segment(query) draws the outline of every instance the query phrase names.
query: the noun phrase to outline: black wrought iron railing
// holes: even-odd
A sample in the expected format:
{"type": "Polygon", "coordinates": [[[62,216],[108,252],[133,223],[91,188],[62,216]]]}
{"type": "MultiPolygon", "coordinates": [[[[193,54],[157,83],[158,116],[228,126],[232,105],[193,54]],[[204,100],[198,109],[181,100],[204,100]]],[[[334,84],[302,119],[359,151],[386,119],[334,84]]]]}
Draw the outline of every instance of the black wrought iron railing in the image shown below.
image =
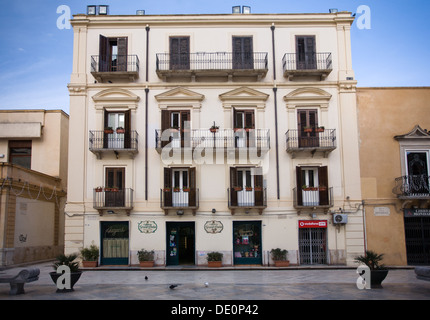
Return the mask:
{"type": "Polygon", "coordinates": [[[307,132],[296,129],[291,129],[286,132],[286,141],[287,151],[304,148],[311,148],[332,149],[336,148],[336,129],[329,129],[311,128],[306,130],[307,132]]]}
{"type": "Polygon", "coordinates": [[[110,131],[98,130],[93,130],[89,132],[89,148],[91,151],[108,150],[138,150],[138,134],[135,130],[127,131],[123,133],[119,133],[115,130],[110,131]]]}
{"type": "Polygon", "coordinates": [[[180,208],[184,209],[189,208],[194,208],[192,209],[198,208],[199,204],[199,188],[185,188],[166,187],[160,190],[160,206],[162,209],[175,208],[179,209],[180,208]]]}
{"type": "Polygon", "coordinates": [[[240,208],[267,207],[267,192],[266,188],[262,187],[233,187],[227,189],[228,197],[228,204],[229,208],[240,208]]]}
{"type": "Polygon", "coordinates": [[[134,200],[133,198],[134,194],[134,190],[130,188],[121,189],[113,188],[102,187],[98,187],[93,189],[93,206],[95,209],[99,209],[120,208],[129,209],[133,208],[134,200]]]}
{"type": "Polygon", "coordinates": [[[185,54],[156,53],[156,71],[191,70],[197,71],[200,70],[224,70],[243,69],[268,70],[268,54],[265,52],[241,52],[237,53],[231,52],[199,52],[195,53],[185,54]]]}
{"type": "Polygon", "coordinates": [[[286,53],[282,59],[282,63],[284,72],[286,71],[307,70],[330,70],[333,68],[332,63],[332,57],[331,53],[325,52],[322,53],[318,52],[309,52],[307,53],[286,53]]]}
{"type": "Polygon", "coordinates": [[[402,176],[395,179],[395,186],[392,191],[400,198],[422,199],[425,198],[427,199],[430,198],[430,176],[426,175],[409,175],[405,176],[402,176]]]}
{"type": "Polygon", "coordinates": [[[181,148],[185,147],[194,148],[198,147],[205,148],[227,148],[231,149],[240,148],[255,148],[260,151],[268,151],[270,148],[270,129],[219,129],[213,132],[208,129],[194,129],[188,130],[167,129],[163,131],[158,128],[155,133],[156,150],[160,150],[168,144],[172,148],[181,148]]]}
{"type": "Polygon", "coordinates": [[[96,73],[101,72],[130,72],[139,73],[139,59],[137,55],[110,55],[106,56],[100,55],[92,55],[91,58],[91,71],[96,73]]]}

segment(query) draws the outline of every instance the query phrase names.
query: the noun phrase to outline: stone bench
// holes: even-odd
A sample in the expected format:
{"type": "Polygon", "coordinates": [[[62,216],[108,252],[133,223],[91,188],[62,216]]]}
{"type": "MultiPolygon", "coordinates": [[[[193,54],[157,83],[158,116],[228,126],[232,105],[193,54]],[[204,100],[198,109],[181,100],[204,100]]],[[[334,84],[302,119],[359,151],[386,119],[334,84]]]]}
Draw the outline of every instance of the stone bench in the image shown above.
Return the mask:
{"type": "Polygon", "coordinates": [[[17,275],[3,274],[0,273],[0,283],[10,283],[10,289],[9,294],[12,295],[24,294],[24,284],[30,282],[37,281],[39,278],[40,270],[37,268],[31,268],[27,269],[22,269],[17,275]]]}
{"type": "Polygon", "coordinates": [[[422,280],[430,281],[430,267],[415,267],[415,270],[416,278],[422,280]]]}

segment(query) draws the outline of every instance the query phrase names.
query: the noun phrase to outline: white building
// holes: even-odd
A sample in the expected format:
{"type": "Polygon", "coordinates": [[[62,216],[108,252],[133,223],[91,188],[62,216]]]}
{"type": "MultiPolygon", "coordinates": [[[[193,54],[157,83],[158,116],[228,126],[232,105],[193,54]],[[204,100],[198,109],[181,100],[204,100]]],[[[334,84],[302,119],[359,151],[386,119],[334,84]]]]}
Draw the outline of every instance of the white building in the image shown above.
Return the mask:
{"type": "Polygon", "coordinates": [[[157,265],[193,264],[205,266],[207,252],[222,251],[224,265],[255,264],[271,265],[270,250],[276,248],[288,249],[291,264],[352,264],[353,257],[365,250],[361,198],[356,107],[356,84],[351,64],[350,26],[353,20],[349,12],[316,14],[230,14],[208,15],[75,15],[71,23],[74,29],[74,59],[70,85],[70,127],[68,197],[66,208],[65,244],[67,254],[95,242],[101,249],[100,264],[137,264],[137,250],[155,250],[157,265]],[[216,132],[209,131],[212,126],[218,127],[216,132]],[[103,132],[109,127],[113,129],[112,133],[103,132]],[[115,130],[124,127],[124,133],[115,130]]]}

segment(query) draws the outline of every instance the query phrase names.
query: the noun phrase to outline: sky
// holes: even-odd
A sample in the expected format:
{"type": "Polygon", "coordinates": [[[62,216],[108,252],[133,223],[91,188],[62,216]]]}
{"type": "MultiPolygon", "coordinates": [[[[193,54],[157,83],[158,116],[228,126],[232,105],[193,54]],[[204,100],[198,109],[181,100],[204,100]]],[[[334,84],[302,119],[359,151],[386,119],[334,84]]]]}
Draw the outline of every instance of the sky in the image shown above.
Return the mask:
{"type": "Polygon", "coordinates": [[[72,70],[73,29],[62,28],[66,12],[59,6],[68,6],[71,14],[86,13],[87,5],[109,4],[110,14],[135,14],[137,9],[143,9],[148,14],[230,14],[232,6],[243,5],[251,6],[252,13],[326,13],[332,8],[357,14],[351,29],[352,58],[355,75],[359,87],[430,86],[430,20],[428,16],[430,9],[430,0],[219,0],[215,1],[201,0],[49,0],[0,0],[1,5],[0,20],[0,109],[61,109],[69,114],[69,94],[67,88],[72,70]]]}

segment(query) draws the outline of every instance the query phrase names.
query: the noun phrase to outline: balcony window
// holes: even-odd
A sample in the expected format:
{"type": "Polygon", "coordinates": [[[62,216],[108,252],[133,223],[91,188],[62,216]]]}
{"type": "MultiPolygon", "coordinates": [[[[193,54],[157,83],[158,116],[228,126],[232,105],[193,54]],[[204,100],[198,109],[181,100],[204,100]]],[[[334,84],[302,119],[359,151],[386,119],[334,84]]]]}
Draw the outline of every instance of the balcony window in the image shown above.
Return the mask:
{"type": "Polygon", "coordinates": [[[294,190],[294,205],[296,208],[315,207],[325,207],[327,208],[333,206],[332,199],[332,189],[328,187],[328,174],[326,165],[321,167],[296,167],[296,180],[297,186],[294,190]]]}
{"type": "Polygon", "coordinates": [[[32,147],[32,140],[10,140],[9,143],[9,162],[15,164],[19,165],[25,168],[31,169],[32,147]]]}

